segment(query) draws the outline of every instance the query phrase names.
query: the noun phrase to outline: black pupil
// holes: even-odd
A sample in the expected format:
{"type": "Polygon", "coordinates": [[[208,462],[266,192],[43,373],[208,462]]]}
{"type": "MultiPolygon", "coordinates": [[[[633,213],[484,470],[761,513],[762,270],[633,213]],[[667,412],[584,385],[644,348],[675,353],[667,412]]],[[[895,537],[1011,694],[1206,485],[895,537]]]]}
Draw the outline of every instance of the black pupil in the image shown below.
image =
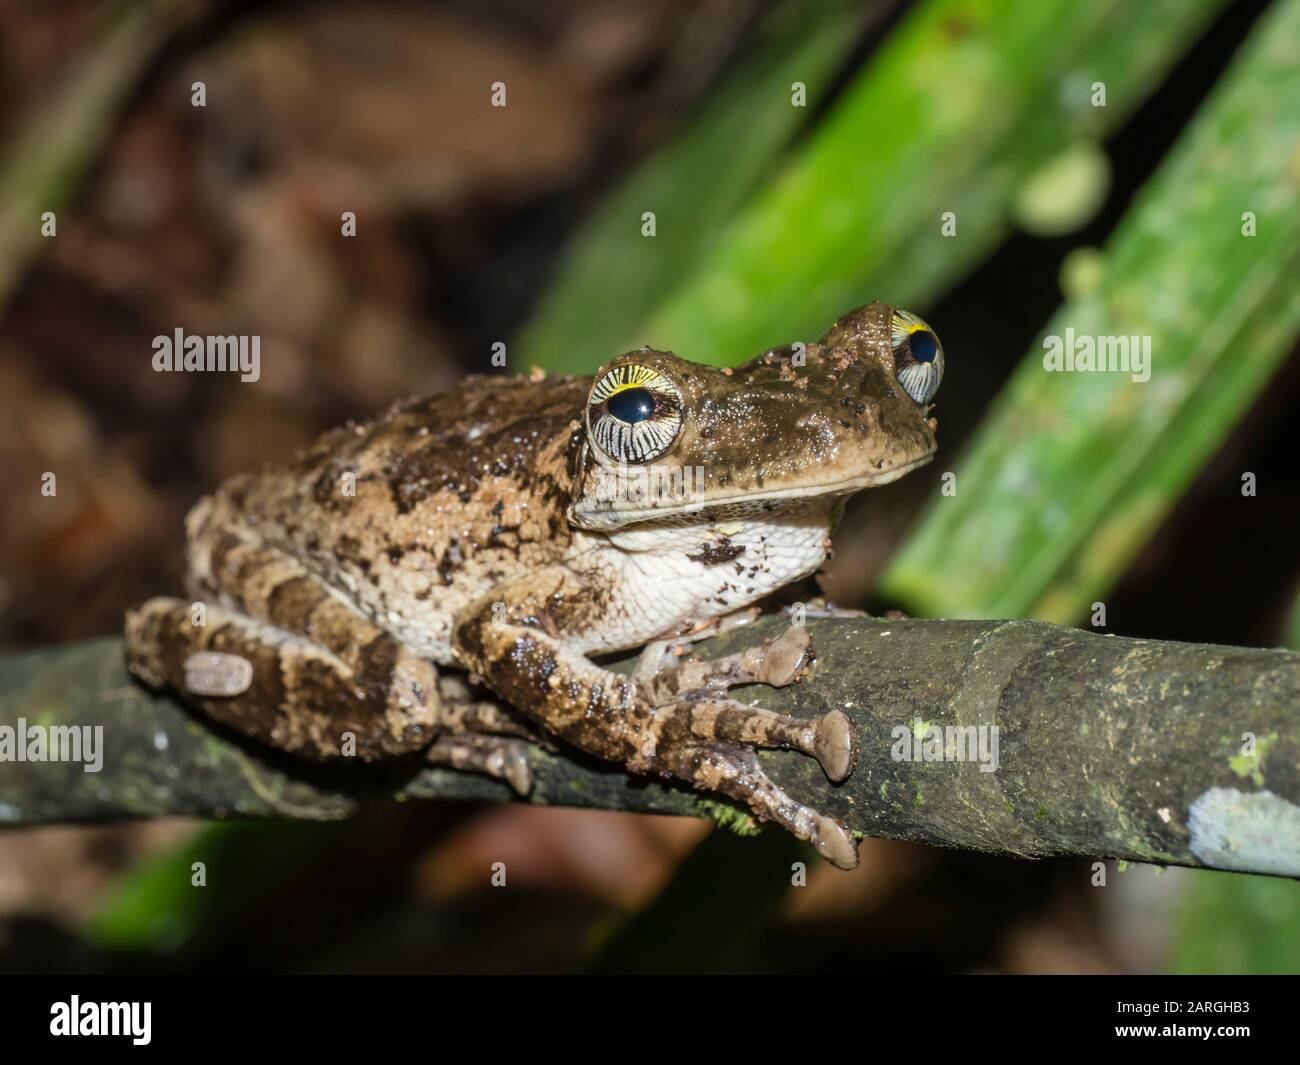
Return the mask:
{"type": "Polygon", "coordinates": [[[913,358],[918,362],[929,363],[934,360],[938,352],[938,344],[937,339],[933,333],[927,330],[919,330],[910,335],[910,345],[913,358]]]}
{"type": "Polygon", "coordinates": [[[654,413],[654,397],[647,389],[640,387],[632,387],[615,393],[607,402],[608,411],[619,420],[628,423],[635,423],[649,419],[654,413]]]}

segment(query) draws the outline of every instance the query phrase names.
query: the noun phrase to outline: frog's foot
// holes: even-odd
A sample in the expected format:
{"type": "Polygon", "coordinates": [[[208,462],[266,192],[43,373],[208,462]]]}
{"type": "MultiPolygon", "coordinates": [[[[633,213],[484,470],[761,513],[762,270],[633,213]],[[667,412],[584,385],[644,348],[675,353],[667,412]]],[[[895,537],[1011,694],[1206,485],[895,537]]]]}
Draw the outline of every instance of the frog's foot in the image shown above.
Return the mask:
{"type": "Polygon", "coordinates": [[[519,796],[528,796],[532,786],[532,771],[528,759],[528,745],[521,740],[485,735],[464,734],[440,737],[425,752],[426,759],[433,764],[448,766],[458,770],[481,773],[507,782],[519,796]]]}
{"type": "Polygon", "coordinates": [[[831,781],[840,782],[852,772],[856,759],[856,747],[850,722],[845,714],[837,709],[811,721],[748,706],[722,694],[730,687],[760,683],[780,688],[798,680],[814,656],[811,639],[805,628],[791,628],[760,645],[715,660],[683,662],[646,677],[638,667],[638,682],[654,705],[688,717],[690,734],[700,739],[725,740],[757,747],[795,749],[816,758],[831,781]]]}
{"type": "Polygon", "coordinates": [[[719,692],[731,687],[759,683],[781,688],[798,680],[816,656],[807,629],[792,627],[761,644],[727,656],[707,661],[690,661],[664,665],[652,672],[651,667],[654,662],[674,661],[661,653],[656,657],[656,649],[668,640],[649,645],[643,654],[634,675],[656,705],[664,705],[688,694],[719,692]]]}
{"type": "Polygon", "coordinates": [[[708,621],[674,637],[657,640],[645,645],[633,675],[641,680],[648,680],[672,666],[692,643],[708,639],[751,623],[761,615],[761,609],[756,606],[747,607],[708,621]]]}
{"type": "Polygon", "coordinates": [[[770,779],[761,767],[754,750],[732,744],[701,742],[689,737],[671,737],[661,734],[659,746],[648,760],[650,770],[689,782],[697,787],[720,793],[747,805],[760,821],[774,820],[798,838],[811,842],[820,854],[841,869],[852,869],[858,865],[857,845],[853,838],[837,821],[794,799],[770,779]]]}
{"type": "Polygon", "coordinates": [[[831,782],[839,783],[851,775],[856,763],[856,744],[851,724],[843,712],[834,710],[812,721],[746,705],[724,695],[688,700],[655,709],[655,715],[666,720],[674,719],[670,731],[689,736],[692,741],[717,741],[756,748],[795,750],[815,758],[831,782]]]}
{"type": "Polygon", "coordinates": [[[800,838],[810,840],[821,854],[843,869],[857,866],[856,846],[839,823],[796,801],[767,777],[754,752],[754,748],[794,749],[817,759],[829,779],[839,783],[853,772],[857,748],[851,723],[843,712],[834,710],[813,721],[742,704],[724,693],[732,686],[761,683],[780,688],[798,680],[813,657],[812,639],[804,628],[791,628],[760,645],[711,661],[687,661],[640,679],[641,689],[655,706],[642,751],[648,767],[747,803],[759,819],[776,821],[800,838]]]}
{"type": "Polygon", "coordinates": [[[441,704],[440,721],[449,733],[473,733],[520,738],[541,745],[547,745],[547,738],[543,732],[525,718],[513,713],[502,703],[484,695],[483,690],[469,683],[464,673],[439,673],[438,680],[438,693],[441,704]]]}
{"type": "Polygon", "coordinates": [[[746,803],[758,819],[776,821],[842,868],[856,865],[854,840],[837,821],[795,800],[766,776],[753,747],[788,747],[817,757],[832,778],[841,779],[852,771],[855,742],[847,717],[835,711],[812,722],[744,705],[726,696],[726,688],[739,683],[787,684],[798,678],[812,650],[806,630],[787,632],[759,648],[710,663],[685,663],[656,678],[627,677],[603,668],[540,626],[523,624],[493,608],[498,601],[512,602],[524,618],[538,614],[576,579],[570,571],[538,571],[498,589],[458,619],[452,633],[457,660],[487,681],[512,707],[586,753],[623,765],[630,772],[672,779],[746,803]]]}

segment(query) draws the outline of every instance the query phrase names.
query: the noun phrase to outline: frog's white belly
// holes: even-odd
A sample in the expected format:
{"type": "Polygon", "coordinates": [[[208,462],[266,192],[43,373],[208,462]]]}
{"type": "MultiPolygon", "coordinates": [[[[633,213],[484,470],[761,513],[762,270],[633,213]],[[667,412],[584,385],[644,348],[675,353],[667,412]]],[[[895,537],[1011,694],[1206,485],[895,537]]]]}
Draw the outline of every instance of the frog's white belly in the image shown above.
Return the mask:
{"type": "MultiPolygon", "coordinates": [[[[609,534],[577,532],[566,561],[554,560],[577,574],[600,607],[586,631],[565,635],[564,644],[572,650],[586,654],[638,647],[661,636],[681,634],[695,624],[734,612],[815,571],[826,558],[830,503],[824,501],[803,510],[710,525],[706,522],[639,526],[609,534]]],[[[387,630],[414,652],[440,665],[456,665],[450,634],[457,614],[475,602],[491,584],[479,582],[472,564],[451,584],[420,600],[409,594],[405,581],[343,582],[339,595],[387,630]]],[[[411,552],[405,561],[410,564],[417,559],[411,552]]]]}
{"type": "Polygon", "coordinates": [[[793,515],[781,515],[774,520],[755,518],[715,526],[695,525],[627,530],[610,535],[611,545],[593,554],[600,578],[612,590],[610,611],[599,627],[568,642],[576,651],[592,653],[636,647],[661,636],[681,634],[689,623],[702,622],[734,612],[815,571],[827,557],[828,507],[793,515]],[[740,550],[733,558],[718,560],[719,551],[728,554],[740,550]]]}

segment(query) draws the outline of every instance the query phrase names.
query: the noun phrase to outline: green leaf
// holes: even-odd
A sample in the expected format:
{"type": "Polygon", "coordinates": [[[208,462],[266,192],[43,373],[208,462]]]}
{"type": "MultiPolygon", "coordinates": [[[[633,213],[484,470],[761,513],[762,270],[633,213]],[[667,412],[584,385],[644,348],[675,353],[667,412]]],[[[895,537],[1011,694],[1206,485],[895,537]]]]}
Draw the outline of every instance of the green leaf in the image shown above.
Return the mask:
{"type": "Polygon", "coordinates": [[[1300,890],[1292,880],[1207,871],[1197,874],[1175,912],[1175,938],[1169,969],[1180,974],[1295,974],[1300,953],[1300,890]]]}
{"type": "MultiPolygon", "coordinates": [[[[916,613],[1073,621],[1109,588],[1276,369],[1300,327],[1300,214],[1294,207],[1300,179],[1300,65],[1295,63],[1294,43],[1300,36],[1300,2],[1289,0],[1273,8],[1115,232],[1088,292],[1068,301],[1047,325],[1045,337],[1150,337],[1150,380],[1140,384],[1127,373],[1046,373],[1042,345],[1026,356],[956,467],[956,496],[936,498],[888,572],[883,590],[916,613]],[[1250,212],[1258,235],[1242,235],[1250,212]]],[[[948,387],[959,386],[960,353],[950,353],[948,387]]]]}
{"type": "Polygon", "coordinates": [[[863,20],[859,6],[842,0],[815,4],[788,1],[763,23],[760,43],[715,92],[680,136],[654,156],[601,205],[567,249],[557,276],[518,341],[521,366],[536,365],[559,371],[588,372],[627,346],[629,325],[641,320],[677,287],[684,273],[708,251],[721,227],[770,172],[799,125],[827,92],[863,20]],[[656,236],[642,237],[642,215],[655,214],[656,236]],[[806,89],[803,107],[792,105],[793,87],[799,81],[806,89]]]}
{"type": "Polygon", "coordinates": [[[875,297],[917,310],[975,266],[1007,235],[1019,188],[1067,148],[1103,138],[1157,85],[1170,65],[1221,6],[1220,0],[1158,0],[1140,5],[1049,0],[1032,4],[1009,4],[987,0],[931,0],[914,8],[848,88],[790,165],[721,233],[711,234],[710,254],[692,270],[685,263],[673,297],[645,322],[630,321],[625,341],[614,350],[648,344],[716,364],[735,363],[778,344],[820,336],[838,315],[875,297]],[[947,211],[955,217],[956,236],[944,236],[940,225],[947,211]],[[1097,84],[1105,85],[1106,106],[1093,106],[1097,84]]]}

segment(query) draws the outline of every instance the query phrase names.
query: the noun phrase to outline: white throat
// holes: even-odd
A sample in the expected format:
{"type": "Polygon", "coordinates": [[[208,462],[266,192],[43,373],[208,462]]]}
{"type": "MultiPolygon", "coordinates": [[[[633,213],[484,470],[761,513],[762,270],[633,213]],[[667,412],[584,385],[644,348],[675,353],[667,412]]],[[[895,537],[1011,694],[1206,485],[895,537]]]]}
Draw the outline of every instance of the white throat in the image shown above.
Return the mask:
{"type": "Polygon", "coordinates": [[[594,550],[586,558],[614,591],[615,617],[607,618],[601,630],[582,642],[587,653],[634,647],[656,638],[683,633],[698,624],[743,608],[814,572],[826,560],[832,499],[820,496],[798,506],[707,521],[643,524],[592,536],[594,550]]]}

